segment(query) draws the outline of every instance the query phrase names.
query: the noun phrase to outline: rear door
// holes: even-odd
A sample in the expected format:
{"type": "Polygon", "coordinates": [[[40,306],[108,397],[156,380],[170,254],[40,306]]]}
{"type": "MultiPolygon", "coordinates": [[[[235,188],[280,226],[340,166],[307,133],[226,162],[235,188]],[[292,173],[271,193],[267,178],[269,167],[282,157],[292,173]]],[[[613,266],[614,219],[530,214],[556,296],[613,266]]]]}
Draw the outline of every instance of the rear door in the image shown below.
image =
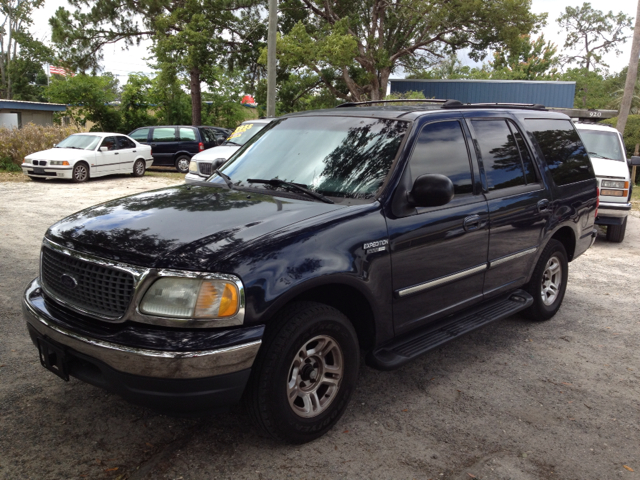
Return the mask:
{"type": "MultiPolygon", "coordinates": [[[[393,270],[392,275],[394,294],[394,323],[397,335],[481,301],[484,276],[487,266],[488,231],[487,222],[487,204],[480,189],[476,159],[467,142],[469,135],[461,116],[452,120],[449,114],[447,119],[431,122],[422,126],[414,146],[405,175],[410,175],[407,184],[411,186],[417,177],[426,173],[446,175],[454,184],[454,199],[449,203],[439,207],[409,209],[403,214],[388,215],[387,221],[393,270]]],[[[393,202],[406,198],[405,192],[397,189],[393,202]]]]}
{"type": "Polygon", "coordinates": [[[154,165],[163,166],[174,166],[174,154],[178,151],[179,143],[176,130],[176,127],[154,127],[151,133],[150,144],[152,148],[152,153],[154,160],[154,165]]]}
{"type": "Polygon", "coordinates": [[[118,171],[126,173],[131,173],[133,170],[133,165],[137,156],[136,145],[133,141],[128,138],[124,136],[117,136],[116,138],[118,146],[119,160],[119,166],[118,171]]]}
{"type": "Polygon", "coordinates": [[[488,297],[524,284],[540,245],[552,212],[552,204],[549,190],[544,187],[541,177],[534,164],[531,149],[527,143],[520,127],[512,118],[491,116],[484,118],[471,117],[467,120],[473,136],[475,145],[484,173],[484,186],[489,212],[489,268],[485,276],[484,294],[488,297]]]}
{"type": "Polygon", "coordinates": [[[199,152],[199,146],[200,140],[197,128],[187,127],[178,127],[179,137],[179,146],[176,151],[184,152],[188,152],[193,155],[199,152]]]}

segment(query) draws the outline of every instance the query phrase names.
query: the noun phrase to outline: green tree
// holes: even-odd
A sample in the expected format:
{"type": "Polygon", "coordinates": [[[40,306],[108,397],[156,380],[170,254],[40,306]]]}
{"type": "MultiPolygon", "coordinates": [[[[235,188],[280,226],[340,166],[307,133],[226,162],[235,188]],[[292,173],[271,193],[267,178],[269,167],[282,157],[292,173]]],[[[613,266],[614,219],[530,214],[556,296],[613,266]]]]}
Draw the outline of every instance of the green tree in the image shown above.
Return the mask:
{"type": "Polygon", "coordinates": [[[521,80],[545,80],[557,78],[558,74],[557,67],[559,63],[559,58],[555,44],[545,41],[543,34],[533,41],[529,35],[522,35],[517,39],[512,41],[508,48],[497,51],[494,55],[494,60],[488,64],[492,71],[491,78],[521,80]]]}
{"type": "Polygon", "coordinates": [[[628,36],[626,32],[632,25],[632,18],[621,12],[615,14],[611,11],[605,14],[601,11],[592,9],[590,3],[586,2],[580,7],[566,7],[565,12],[556,20],[561,28],[560,33],[567,32],[567,36],[564,47],[569,50],[577,49],[577,53],[565,56],[565,61],[578,64],[580,68],[584,68],[588,72],[602,68],[607,69],[608,65],[603,60],[603,56],[611,51],[620,56],[619,45],[625,43],[628,36]]]}
{"type": "Polygon", "coordinates": [[[292,11],[300,18],[278,41],[279,58],[281,63],[293,68],[303,67],[319,76],[334,96],[347,100],[380,99],[384,97],[390,74],[400,67],[409,71],[419,70],[452,51],[469,47],[471,58],[481,59],[488,48],[508,45],[521,35],[536,30],[547,16],[531,14],[529,0],[495,0],[490,2],[461,0],[400,0],[390,3],[385,0],[353,0],[317,2],[313,0],[286,0],[282,9],[287,12],[292,11]],[[337,87],[336,78],[342,78],[346,92],[337,87]],[[323,70],[332,70],[334,75],[322,75],[323,70]]]}
{"type": "Polygon", "coordinates": [[[152,103],[152,82],[145,74],[130,74],[127,82],[122,89],[120,111],[122,118],[122,131],[128,133],[139,127],[147,125],[156,125],[156,118],[149,112],[154,106],[152,103]]]}
{"type": "Polygon", "coordinates": [[[118,95],[118,81],[113,77],[108,75],[102,76],[92,76],[80,74],[75,76],[66,78],[52,78],[50,85],[45,89],[45,94],[49,101],[66,104],[71,107],[68,112],[79,125],[86,126],[87,122],[93,122],[92,131],[102,131],[119,132],[121,127],[121,117],[119,112],[111,103],[115,101],[118,95]]]}
{"type": "Polygon", "coordinates": [[[42,69],[43,57],[47,57],[51,54],[43,44],[32,38],[29,32],[29,28],[32,24],[32,12],[43,5],[44,0],[0,0],[0,98],[13,99],[32,100],[39,99],[38,89],[33,86],[38,85],[38,75],[42,69]]]}
{"type": "Polygon", "coordinates": [[[191,123],[201,124],[201,81],[210,76],[209,67],[219,63],[234,50],[243,48],[237,35],[242,32],[242,26],[238,26],[243,17],[235,12],[245,6],[232,0],[68,0],[76,10],[73,14],[61,7],[50,21],[53,33],[52,37],[60,49],[62,57],[83,70],[97,71],[102,55],[101,50],[104,45],[122,41],[126,47],[147,38],[153,40],[153,50],[159,70],[170,69],[168,76],[182,75],[188,77],[192,104],[191,123]]]}

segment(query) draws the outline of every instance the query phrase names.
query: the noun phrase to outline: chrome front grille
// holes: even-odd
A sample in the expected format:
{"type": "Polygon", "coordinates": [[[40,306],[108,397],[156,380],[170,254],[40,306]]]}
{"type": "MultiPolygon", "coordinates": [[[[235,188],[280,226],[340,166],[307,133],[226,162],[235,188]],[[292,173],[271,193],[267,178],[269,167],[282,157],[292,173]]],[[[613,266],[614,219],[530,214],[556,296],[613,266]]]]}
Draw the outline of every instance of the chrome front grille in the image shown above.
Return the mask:
{"type": "Polygon", "coordinates": [[[135,281],[134,276],[130,273],[77,258],[43,247],[42,252],[41,277],[45,289],[59,299],[71,306],[99,316],[120,317],[125,313],[131,301],[134,291],[135,281]]]}
{"type": "Polygon", "coordinates": [[[209,176],[212,174],[212,164],[210,163],[199,162],[198,165],[200,174],[204,175],[209,176]]]}

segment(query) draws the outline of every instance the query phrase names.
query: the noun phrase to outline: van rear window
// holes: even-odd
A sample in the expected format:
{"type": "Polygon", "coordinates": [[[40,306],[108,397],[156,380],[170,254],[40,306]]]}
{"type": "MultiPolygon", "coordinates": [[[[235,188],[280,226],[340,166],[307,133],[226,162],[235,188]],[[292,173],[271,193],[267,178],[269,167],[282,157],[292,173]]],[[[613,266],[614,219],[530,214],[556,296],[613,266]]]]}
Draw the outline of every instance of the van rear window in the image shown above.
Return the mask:
{"type": "Polygon", "coordinates": [[[525,123],[528,129],[534,136],[543,155],[555,184],[561,186],[586,180],[596,177],[585,147],[573,125],[569,120],[557,119],[526,119],[525,123]]]}

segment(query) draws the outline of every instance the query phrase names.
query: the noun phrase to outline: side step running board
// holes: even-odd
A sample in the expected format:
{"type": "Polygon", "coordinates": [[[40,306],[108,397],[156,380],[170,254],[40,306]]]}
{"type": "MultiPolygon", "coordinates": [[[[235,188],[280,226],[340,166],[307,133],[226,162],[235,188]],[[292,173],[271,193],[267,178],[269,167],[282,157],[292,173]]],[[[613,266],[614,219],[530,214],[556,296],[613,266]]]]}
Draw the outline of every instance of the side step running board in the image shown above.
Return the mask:
{"type": "Polygon", "coordinates": [[[381,370],[391,370],[399,367],[425,353],[465,334],[492,322],[508,317],[532,305],[533,299],[530,294],[522,290],[516,291],[481,304],[472,310],[450,316],[437,323],[428,325],[423,329],[395,340],[391,343],[369,353],[367,357],[367,364],[381,370]]]}

